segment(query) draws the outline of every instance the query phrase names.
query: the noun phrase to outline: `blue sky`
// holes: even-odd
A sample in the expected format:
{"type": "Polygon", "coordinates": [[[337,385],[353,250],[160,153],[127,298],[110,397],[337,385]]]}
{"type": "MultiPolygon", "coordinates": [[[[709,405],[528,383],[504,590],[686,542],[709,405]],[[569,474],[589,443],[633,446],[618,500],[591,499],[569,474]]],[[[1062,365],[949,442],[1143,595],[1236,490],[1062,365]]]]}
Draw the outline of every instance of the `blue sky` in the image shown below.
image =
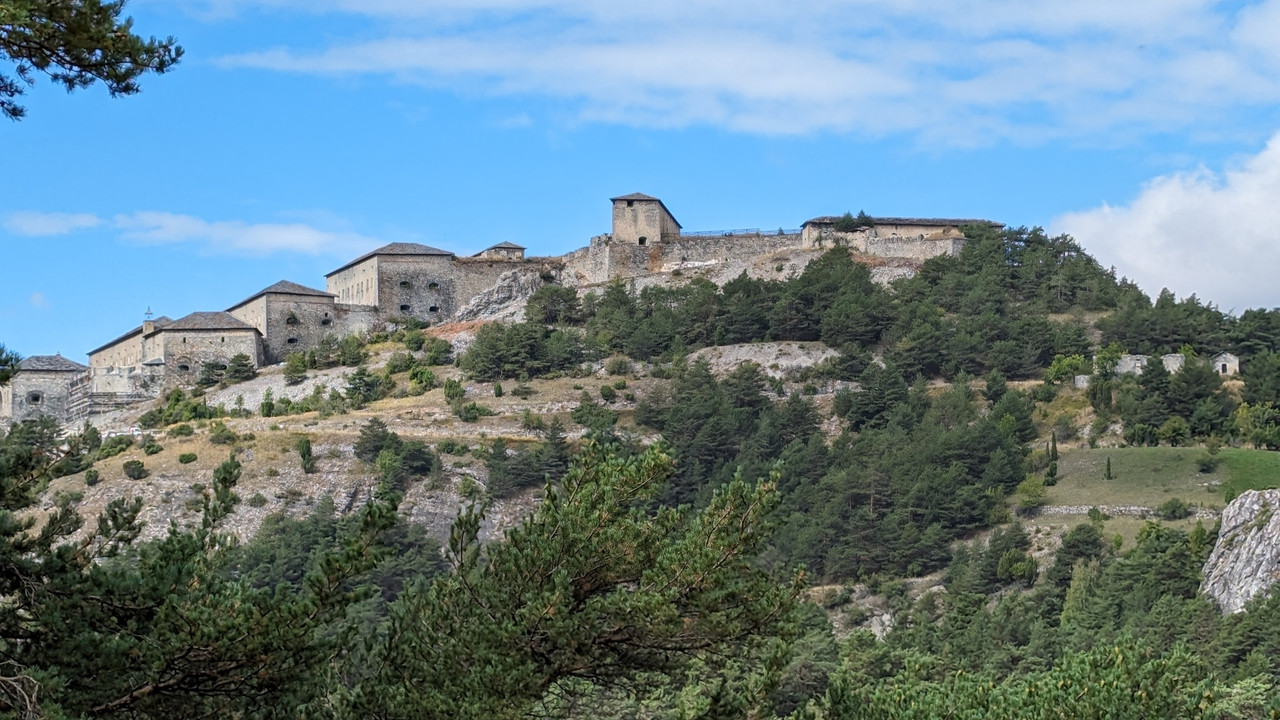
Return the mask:
{"type": "Polygon", "coordinates": [[[74,359],[138,323],[147,308],[175,318],[195,310],[222,309],[282,278],[321,288],[324,274],[367,249],[392,241],[425,242],[461,253],[512,240],[539,254],[564,253],[609,228],[609,196],[637,191],[661,196],[687,230],[795,227],[811,216],[863,209],[874,215],[966,216],[1072,233],[1098,258],[1153,292],[1165,286],[1237,310],[1280,305],[1273,278],[1280,261],[1280,11],[1280,1],[1223,3],[1198,0],[1038,2],[1003,0],[814,0],[801,4],[778,0],[606,2],[599,0],[132,0],[127,8],[141,34],[176,35],[187,54],[172,74],[144,79],[141,95],[112,100],[99,87],[69,95],[41,80],[25,97],[28,119],[0,126],[5,170],[0,176],[0,241],[8,270],[0,287],[0,342],[24,354],[61,353],[74,359]]]}

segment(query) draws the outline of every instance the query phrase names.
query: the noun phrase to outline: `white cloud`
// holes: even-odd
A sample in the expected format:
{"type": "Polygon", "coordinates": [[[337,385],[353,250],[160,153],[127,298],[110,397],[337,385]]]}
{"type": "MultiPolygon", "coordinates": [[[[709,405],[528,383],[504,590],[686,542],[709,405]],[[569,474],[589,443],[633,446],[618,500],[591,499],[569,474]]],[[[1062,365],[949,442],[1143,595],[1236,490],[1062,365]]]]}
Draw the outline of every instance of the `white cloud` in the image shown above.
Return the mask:
{"type": "Polygon", "coordinates": [[[29,296],[28,301],[31,306],[38,309],[45,309],[49,307],[49,303],[45,295],[41,292],[34,292],[29,296]]]}
{"type": "Polygon", "coordinates": [[[304,223],[246,223],[238,221],[209,221],[193,216],[162,212],[137,212],[113,217],[113,226],[122,232],[123,238],[148,244],[199,243],[211,252],[250,255],[266,255],[278,252],[297,252],[311,254],[347,254],[371,248],[379,243],[376,239],[351,232],[322,230],[304,223]]]}
{"type": "Polygon", "coordinates": [[[374,29],[360,31],[369,40],[259,50],[221,59],[224,66],[327,75],[383,75],[402,81],[472,93],[549,96],[574,102],[584,119],[656,126],[708,124],[764,134],[832,130],[878,134],[909,131],[956,144],[1000,138],[1039,139],[1105,131],[1109,133],[1189,128],[1206,121],[1242,122],[1240,109],[1265,108],[1280,101],[1280,53],[1271,39],[1280,35],[1280,0],[1253,2],[1240,7],[1211,0],[1032,2],[1021,0],[817,0],[799,4],[785,0],[653,0],[643,3],[589,0],[186,0],[188,6],[229,14],[246,11],[328,13],[363,16],[374,29]]]}
{"type": "Polygon", "coordinates": [[[1149,295],[1166,286],[1181,297],[1194,293],[1203,300],[1212,301],[1223,309],[1241,311],[1250,307],[1280,307],[1280,289],[1276,276],[1280,268],[1280,136],[1278,132],[1261,152],[1220,173],[1206,169],[1158,177],[1150,181],[1129,205],[1118,207],[1106,205],[1092,210],[1066,214],[1051,222],[1052,230],[1071,234],[1102,262],[1135,280],[1149,295]]]}
{"type": "MultiPolygon", "coordinates": [[[[3,228],[12,234],[31,237],[59,235],[105,226],[113,230],[126,240],[146,244],[190,243],[199,245],[204,252],[259,256],[283,252],[344,256],[365,251],[383,243],[377,239],[344,229],[322,229],[315,222],[249,223],[238,221],[210,221],[190,215],[151,211],[115,215],[109,222],[93,214],[13,212],[4,219],[3,228]]],[[[320,225],[341,228],[345,223],[328,213],[313,211],[305,215],[320,225]]],[[[30,298],[33,305],[42,308],[43,297],[38,293],[30,298]]]]}
{"type": "Polygon", "coordinates": [[[8,232],[17,235],[29,237],[41,237],[67,234],[74,231],[96,227],[104,222],[94,214],[48,213],[29,211],[13,212],[4,218],[3,228],[8,232]]]}

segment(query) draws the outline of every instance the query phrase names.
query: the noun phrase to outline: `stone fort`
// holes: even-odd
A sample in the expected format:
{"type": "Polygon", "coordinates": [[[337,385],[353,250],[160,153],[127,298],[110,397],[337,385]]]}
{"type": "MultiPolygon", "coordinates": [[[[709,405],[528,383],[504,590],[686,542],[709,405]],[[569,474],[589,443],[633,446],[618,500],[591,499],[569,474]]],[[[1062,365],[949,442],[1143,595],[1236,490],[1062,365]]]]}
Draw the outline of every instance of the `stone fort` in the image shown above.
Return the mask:
{"type": "Polygon", "coordinates": [[[790,251],[813,252],[844,245],[863,255],[919,263],[933,256],[958,254],[964,240],[961,226],[975,224],[1003,227],[989,220],[873,217],[874,225],[849,232],[838,230],[840,218],[829,215],[808,220],[798,230],[745,230],[686,233],[662,200],[639,192],[612,198],[612,232],[594,236],[587,246],[559,257],[525,257],[525,248],[505,241],[468,257],[418,243],[391,243],[351,260],[326,275],[324,290],[282,280],[250,295],[221,311],[196,311],[175,320],[162,316],[149,319],[88,353],[88,367],[56,355],[26,358],[11,383],[0,388],[0,424],[46,415],[70,423],[156,397],[169,388],[193,384],[206,362],[224,363],[243,352],[259,367],[282,362],[289,353],[313,349],[327,335],[340,337],[377,328],[408,318],[431,325],[475,316],[474,306],[483,301],[511,300],[549,281],[581,289],[608,283],[677,275],[688,268],[707,268],[745,258],[790,251]]]}

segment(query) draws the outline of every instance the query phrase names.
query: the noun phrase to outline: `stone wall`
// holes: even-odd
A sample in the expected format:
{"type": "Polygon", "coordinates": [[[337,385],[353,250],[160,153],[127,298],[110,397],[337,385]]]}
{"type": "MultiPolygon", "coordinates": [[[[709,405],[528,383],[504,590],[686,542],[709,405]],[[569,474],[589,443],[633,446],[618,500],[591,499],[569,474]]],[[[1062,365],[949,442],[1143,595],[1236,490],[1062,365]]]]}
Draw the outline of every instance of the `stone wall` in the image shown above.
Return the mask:
{"type": "Polygon", "coordinates": [[[354,305],[379,305],[378,268],[382,256],[373,256],[362,262],[326,277],[326,291],[336,296],[336,302],[354,305]]]}
{"type": "Polygon", "coordinates": [[[57,371],[23,370],[15,375],[3,389],[6,396],[1,403],[0,416],[7,422],[20,422],[44,416],[53,418],[60,423],[66,423],[71,417],[71,407],[73,403],[72,382],[84,373],[57,371]]]}
{"type": "Polygon", "coordinates": [[[965,239],[950,237],[930,237],[925,235],[909,236],[884,236],[874,235],[867,238],[864,253],[874,256],[922,261],[942,255],[954,256],[960,253],[965,239]]]}
{"type": "Polygon", "coordinates": [[[378,258],[377,297],[377,306],[385,318],[410,317],[432,323],[437,323],[454,311],[457,282],[454,257],[441,256],[386,256],[378,258]]]}
{"type": "Polygon", "coordinates": [[[321,338],[328,334],[336,334],[336,303],[331,297],[270,293],[228,311],[234,316],[258,329],[262,336],[262,364],[273,364],[283,362],[288,353],[308,350],[316,347],[321,338]]]}
{"type": "Polygon", "coordinates": [[[226,364],[235,354],[247,354],[256,367],[261,364],[261,346],[259,333],[254,329],[239,330],[196,330],[160,331],[159,335],[162,339],[163,358],[166,377],[172,382],[187,384],[193,383],[199,376],[204,363],[211,362],[226,364]]]}
{"type": "Polygon", "coordinates": [[[384,322],[377,308],[373,306],[352,305],[340,303],[336,303],[334,307],[335,318],[333,335],[340,338],[350,334],[365,333],[383,326],[384,322]]]}

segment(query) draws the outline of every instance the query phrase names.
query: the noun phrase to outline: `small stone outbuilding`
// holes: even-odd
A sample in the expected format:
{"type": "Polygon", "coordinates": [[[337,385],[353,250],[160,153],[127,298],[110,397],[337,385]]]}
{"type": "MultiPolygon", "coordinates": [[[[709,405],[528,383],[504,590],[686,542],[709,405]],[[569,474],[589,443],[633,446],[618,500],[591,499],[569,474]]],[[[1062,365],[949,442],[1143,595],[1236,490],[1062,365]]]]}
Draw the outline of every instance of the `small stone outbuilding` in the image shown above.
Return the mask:
{"type": "Polygon", "coordinates": [[[52,418],[64,424],[71,420],[77,396],[83,394],[88,367],[67,359],[59,355],[45,356],[32,356],[19,361],[17,374],[7,383],[0,387],[0,423],[6,424],[20,422],[44,416],[52,418]]]}
{"type": "Polygon", "coordinates": [[[522,246],[509,242],[502,242],[489,247],[472,257],[495,260],[523,260],[526,248],[522,246]]]}
{"type": "Polygon", "coordinates": [[[1229,376],[1238,375],[1240,371],[1240,361],[1239,357],[1229,352],[1222,352],[1213,357],[1212,364],[1215,371],[1224,376],[1229,376]]]}

